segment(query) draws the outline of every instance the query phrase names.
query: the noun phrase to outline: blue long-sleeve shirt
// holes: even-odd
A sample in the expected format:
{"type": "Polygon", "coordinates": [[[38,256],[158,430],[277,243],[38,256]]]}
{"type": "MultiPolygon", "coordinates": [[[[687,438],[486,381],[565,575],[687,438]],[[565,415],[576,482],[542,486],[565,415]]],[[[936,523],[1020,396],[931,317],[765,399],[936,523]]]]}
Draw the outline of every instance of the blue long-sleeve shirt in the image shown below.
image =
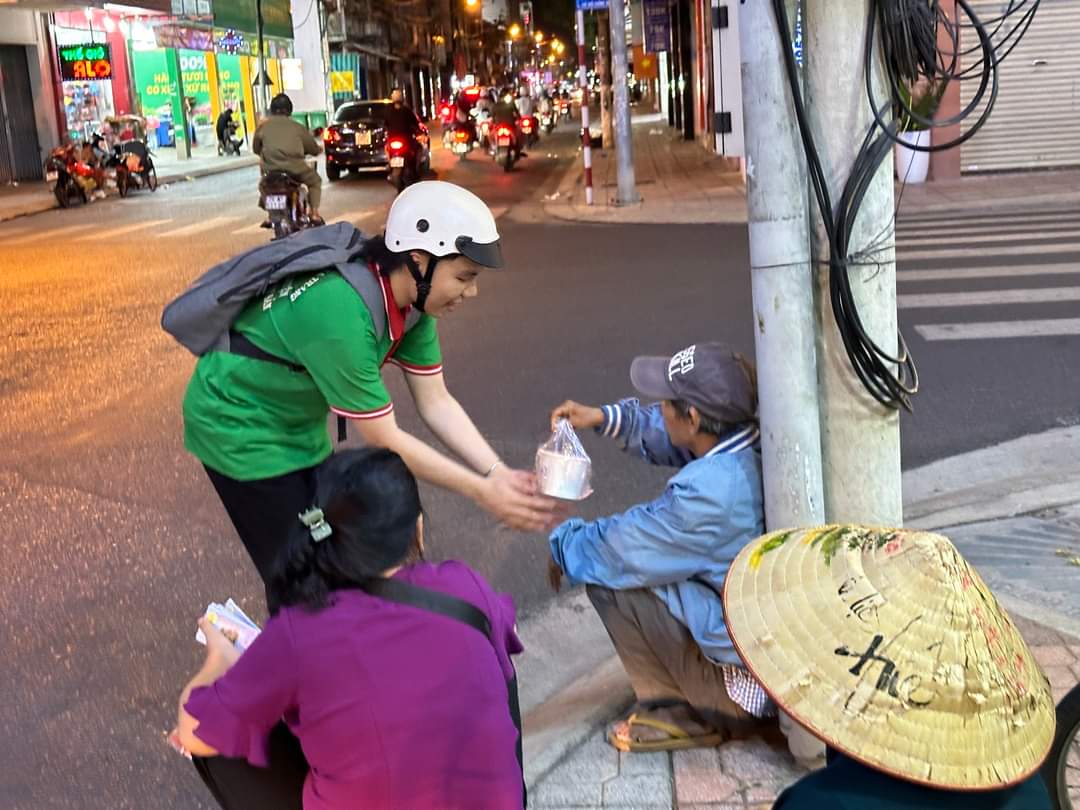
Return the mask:
{"type": "Polygon", "coordinates": [[[697,460],[687,451],[671,446],[659,406],[644,407],[634,398],[604,407],[605,422],[597,431],[618,441],[623,450],[656,465],[681,467],[657,499],[612,516],[588,522],[575,517],[556,528],[549,539],[552,556],[572,584],[591,583],[614,589],[649,588],[662,600],[675,618],[686,626],[706,656],[720,664],[741,664],[725,627],[720,594],[729,565],[746,543],[764,533],[760,455],[756,446],[759,434],[754,424],[733,431],[705,456],[697,460]]]}

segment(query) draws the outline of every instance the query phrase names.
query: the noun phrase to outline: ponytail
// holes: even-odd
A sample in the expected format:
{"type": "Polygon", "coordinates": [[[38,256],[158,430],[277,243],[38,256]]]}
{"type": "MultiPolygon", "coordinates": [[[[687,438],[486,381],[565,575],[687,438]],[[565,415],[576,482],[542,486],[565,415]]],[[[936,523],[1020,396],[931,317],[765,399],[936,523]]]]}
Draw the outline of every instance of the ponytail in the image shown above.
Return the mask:
{"type": "Polygon", "coordinates": [[[416,527],[421,507],[416,481],[398,454],[382,448],[360,448],[336,454],[319,470],[315,504],[321,508],[331,533],[325,539],[316,540],[311,530],[298,519],[270,582],[267,603],[272,616],[283,607],[297,605],[313,610],[326,608],[335,590],[355,588],[408,560],[416,541],[416,527]]]}

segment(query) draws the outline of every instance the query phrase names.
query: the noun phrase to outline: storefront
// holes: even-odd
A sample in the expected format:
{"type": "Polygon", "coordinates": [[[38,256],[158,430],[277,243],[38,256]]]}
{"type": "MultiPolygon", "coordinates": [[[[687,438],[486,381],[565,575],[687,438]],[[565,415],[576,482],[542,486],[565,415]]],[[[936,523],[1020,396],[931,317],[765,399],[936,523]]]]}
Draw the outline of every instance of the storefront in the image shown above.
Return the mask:
{"type": "Polygon", "coordinates": [[[62,119],[60,123],[70,139],[88,140],[93,133],[104,131],[108,119],[131,114],[133,109],[128,80],[129,72],[126,43],[117,18],[102,9],[88,8],[83,10],[55,12],[51,29],[62,119]]]}
{"type": "MultiPolygon", "coordinates": [[[[1073,0],[1043,0],[1033,21],[1015,47],[999,65],[999,92],[993,109],[984,127],[960,148],[960,169],[964,172],[1000,171],[1078,166],[1080,161],[1080,52],[1075,45],[1080,39],[1080,4],[1073,0]]],[[[978,76],[960,83],[960,90],[951,110],[945,104],[938,114],[944,117],[958,113],[971,103],[979,85],[978,76]]],[[[961,47],[966,70],[978,71],[981,55],[972,27],[963,27],[961,47]]],[[[983,22],[1000,19],[1002,6],[1001,0],[974,0],[969,4],[983,22]]],[[[1022,15],[1016,14],[994,31],[994,42],[1004,51],[1004,41],[1022,15]]],[[[965,120],[961,131],[966,133],[979,117],[980,109],[965,120]]]]}

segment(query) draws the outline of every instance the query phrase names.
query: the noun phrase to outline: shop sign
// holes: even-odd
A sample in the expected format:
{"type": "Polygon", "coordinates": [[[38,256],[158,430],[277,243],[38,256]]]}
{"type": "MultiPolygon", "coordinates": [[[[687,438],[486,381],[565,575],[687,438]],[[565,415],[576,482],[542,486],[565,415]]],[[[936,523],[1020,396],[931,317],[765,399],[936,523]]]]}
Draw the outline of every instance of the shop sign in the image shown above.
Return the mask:
{"type": "Polygon", "coordinates": [[[108,80],[112,78],[112,70],[109,45],[101,43],[80,44],[58,48],[60,74],[63,81],[108,80]]]}
{"type": "Polygon", "coordinates": [[[331,71],[330,75],[331,85],[331,92],[335,94],[350,94],[354,92],[355,88],[354,72],[350,70],[344,70],[342,71],[331,71]]]}
{"type": "Polygon", "coordinates": [[[587,11],[603,11],[608,9],[608,0],[576,0],[576,6],[578,10],[587,11]]]}
{"type": "Polygon", "coordinates": [[[655,54],[669,50],[671,37],[669,5],[668,0],[644,0],[644,43],[646,52],[655,54]]]}
{"type": "MultiPolygon", "coordinates": [[[[257,32],[256,9],[256,0],[213,0],[214,27],[242,31],[250,35],[257,32]]],[[[289,0],[261,0],[261,8],[263,23],[263,32],[265,36],[293,39],[292,17],[289,0]]]]}
{"type": "Polygon", "coordinates": [[[210,51],[213,47],[213,39],[212,32],[208,29],[170,23],[155,25],[154,30],[156,43],[159,48],[178,48],[202,51],[210,51]]]}
{"type": "Polygon", "coordinates": [[[232,29],[229,29],[222,32],[217,38],[215,43],[216,49],[219,53],[232,54],[237,54],[241,53],[245,50],[246,44],[244,35],[232,29]]]}
{"type": "Polygon", "coordinates": [[[287,58],[279,60],[282,82],[282,87],[284,91],[302,90],[304,86],[303,75],[302,60],[297,58],[287,58]]]}

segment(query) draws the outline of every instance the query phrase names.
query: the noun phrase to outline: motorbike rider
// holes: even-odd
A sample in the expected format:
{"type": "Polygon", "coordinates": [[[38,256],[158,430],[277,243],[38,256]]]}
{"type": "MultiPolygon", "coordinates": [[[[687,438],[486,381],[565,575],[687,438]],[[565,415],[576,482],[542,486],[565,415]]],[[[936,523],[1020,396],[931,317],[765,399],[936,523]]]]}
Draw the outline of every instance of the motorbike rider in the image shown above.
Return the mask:
{"type": "Polygon", "coordinates": [[[387,447],[400,455],[417,478],[466,496],[505,524],[517,529],[535,531],[552,527],[562,510],[554,500],[538,494],[534,475],[507,467],[445,385],[437,322],[477,295],[477,276],[503,264],[497,224],[488,206],[472,192],[447,182],[429,181],[408,186],[392,204],[383,235],[367,240],[358,256],[381,284],[387,329],[380,337],[373,327],[375,317],[362,296],[333,268],[285,283],[248,303],[230,330],[263,353],[302,366],[303,370],[228,351],[209,351],[199,359],[183,402],[185,446],[202,462],[257,570],[267,582],[298,515],[311,506],[318,470],[332,452],[326,417],[330,411],[349,420],[365,445],[387,447]],[[420,418],[456,459],[399,427],[381,369],[390,362],[402,369],[420,418]]]}
{"type": "Polygon", "coordinates": [[[519,158],[524,155],[522,148],[522,139],[518,123],[518,110],[514,98],[514,89],[508,86],[503,90],[500,100],[494,107],[492,113],[492,120],[494,125],[504,124],[509,126],[513,129],[516,154],[519,158]]]}
{"type": "Polygon", "coordinates": [[[520,117],[531,117],[534,113],[534,105],[533,100],[526,87],[522,86],[519,90],[515,104],[518,113],[520,117]]]}
{"type": "Polygon", "coordinates": [[[312,224],[321,225],[323,221],[319,214],[319,204],[321,200],[321,178],[316,169],[308,165],[304,156],[316,156],[322,152],[321,145],[305,127],[291,118],[293,104],[287,94],[279,93],[271,101],[269,109],[270,115],[259,124],[252,139],[253,152],[260,156],[264,172],[277,171],[283,172],[307,186],[312,224]]]}
{"type": "MultiPolygon", "coordinates": [[[[420,123],[416,114],[404,101],[404,95],[401,89],[394,89],[390,94],[391,105],[385,110],[384,117],[388,137],[393,135],[408,138],[414,145],[411,151],[411,158],[418,163],[420,150],[415,146],[420,131],[420,123]]],[[[415,165],[416,176],[419,176],[419,165],[415,165]]]]}
{"type": "Polygon", "coordinates": [[[233,117],[233,109],[226,107],[217,119],[215,128],[219,146],[222,153],[226,155],[235,150],[238,153],[237,147],[239,142],[234,136],[238,126],[233,117]]]}

